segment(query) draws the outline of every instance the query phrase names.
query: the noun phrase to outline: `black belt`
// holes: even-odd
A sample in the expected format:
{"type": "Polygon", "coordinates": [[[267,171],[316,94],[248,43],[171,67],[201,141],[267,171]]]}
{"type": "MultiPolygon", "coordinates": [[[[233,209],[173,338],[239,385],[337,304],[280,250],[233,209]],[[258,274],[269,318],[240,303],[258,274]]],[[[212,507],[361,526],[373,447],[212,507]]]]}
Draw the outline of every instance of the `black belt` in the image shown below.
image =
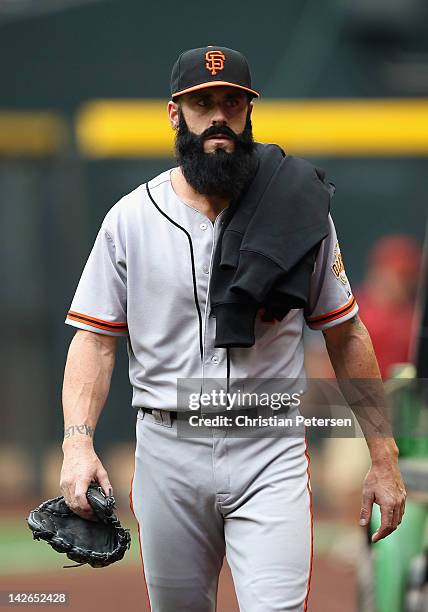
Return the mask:
{"type": "MultiPolygon", "coordinates": [[[[177,411],[171,411],[163,410],[164,412],[168,412],[171,418],[177,418],[177,411]]],[[[140,408],[143,412],[152,414],[154,409],[143,407],[140,408]]],[[[160,410],[162,409],[157,409],[160,410]]]]}
{"type": "MultiPolygon", "coordinates": [[[[267,413],[263,416],[268,416],[286,414],[289,412],[289,408],[284,408],[269,412],[265,407],[261,408],[244,409],[240,411],[234,410],[230,414],[235,416],[251,414],[251,410],[255,411],[262,410],[267,413]]],[[[146,407],[139,407],[144,412],[152,414],[154,410],[158,410],[169,413],[171,419],[177,419],[178,412],[176,411],[148,408],[146,407]]],[[[214,412],[206,412],[203,416],[213,417],[217,414],[214,412]]],[[[191,411],[184,411],[183,414],[199,414],[199,412],[192,413],[191,411]]],[[[229,415],[230,412],[222,411],[218,414],[226,415],[225,414],[229,415]]]]}

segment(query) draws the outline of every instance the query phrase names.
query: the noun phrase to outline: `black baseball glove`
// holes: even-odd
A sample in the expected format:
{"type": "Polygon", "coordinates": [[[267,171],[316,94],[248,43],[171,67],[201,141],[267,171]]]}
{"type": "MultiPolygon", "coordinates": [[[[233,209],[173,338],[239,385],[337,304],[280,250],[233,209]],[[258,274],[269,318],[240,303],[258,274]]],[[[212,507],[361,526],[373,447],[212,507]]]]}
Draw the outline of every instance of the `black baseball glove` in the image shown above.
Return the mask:
{"type": "Polygon", "coordinates": [[[108,497],[99,485],[93,483],[88,486],[87,498],[98,521],[87,520],[74,513],[67,505],[63,496],[47,500],[30,512],[27,520],[29,527],[32,531],[34,539],[47,541],[57,552],[66,553],[67,557],[78,564],[63,567],[76,567],[81,565],[88,564],[94,568],[103,567],[122,559],[126,551],[130,546],[131,538],[128,529],[124,529],[113,511],[116,503],[110,489],[108,497]]]}

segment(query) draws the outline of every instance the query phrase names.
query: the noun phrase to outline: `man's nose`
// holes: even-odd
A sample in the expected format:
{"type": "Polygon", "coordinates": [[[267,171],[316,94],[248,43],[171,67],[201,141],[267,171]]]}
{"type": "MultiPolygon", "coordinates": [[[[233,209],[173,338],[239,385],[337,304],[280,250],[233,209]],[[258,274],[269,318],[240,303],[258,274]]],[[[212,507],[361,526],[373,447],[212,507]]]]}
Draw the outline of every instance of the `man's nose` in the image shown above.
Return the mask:
{"type": "Polygon", "coordinates": [[[227,118],[225,113],[221,105],[217,105],[212,116],[212,124],[215,125],[226,125],[227,123],[227,118]]]}

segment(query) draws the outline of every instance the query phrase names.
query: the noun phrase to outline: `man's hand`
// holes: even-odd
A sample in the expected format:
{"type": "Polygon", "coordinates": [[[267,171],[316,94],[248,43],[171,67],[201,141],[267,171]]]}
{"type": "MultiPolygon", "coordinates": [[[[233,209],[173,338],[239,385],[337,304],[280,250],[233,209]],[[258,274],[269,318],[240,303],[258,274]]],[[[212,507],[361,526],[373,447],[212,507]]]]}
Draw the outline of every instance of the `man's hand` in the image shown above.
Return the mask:
{"type": "Polygon", "coordinates": [[[67,446],[63,444],[64,456],[60,479],[60,489],[68,506],[77,514],[83,518],[95,520],[93,511],[86,498],[86,492],[91,481],[95,481],[99,483],[107,496],[109,493],[109,489],[112,489],[108,475],[96,453],[92,445],[67,446]]]}
{"type": "Polygon", "coordinates": [[[381,524],[370,540],[374,543],[391,534],[398,526],[401,522],[405,507],[406,493],[397,461],[392,460],[374,463],[366,476],[363,487],[362,500],[362,505],[360,517],[360,524],[364,526],[368,525],[371,517],[373,503],[377,503],[380,507],[381,515],[381,524]]]}

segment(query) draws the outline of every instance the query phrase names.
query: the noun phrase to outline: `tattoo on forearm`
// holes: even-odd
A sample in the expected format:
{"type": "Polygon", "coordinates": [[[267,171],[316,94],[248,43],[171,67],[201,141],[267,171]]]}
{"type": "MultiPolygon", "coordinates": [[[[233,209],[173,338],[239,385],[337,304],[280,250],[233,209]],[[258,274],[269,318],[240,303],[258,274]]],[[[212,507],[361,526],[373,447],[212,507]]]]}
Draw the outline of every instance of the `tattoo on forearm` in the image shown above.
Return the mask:
{"type": "Polygon", "coordinates": [[[95,428],[85,424],[80,425],[71,425],[65,429],[64,434],[64,438],[68,438],[77,434],[87,435],[92,438],[95,430],[95,428]]]}

